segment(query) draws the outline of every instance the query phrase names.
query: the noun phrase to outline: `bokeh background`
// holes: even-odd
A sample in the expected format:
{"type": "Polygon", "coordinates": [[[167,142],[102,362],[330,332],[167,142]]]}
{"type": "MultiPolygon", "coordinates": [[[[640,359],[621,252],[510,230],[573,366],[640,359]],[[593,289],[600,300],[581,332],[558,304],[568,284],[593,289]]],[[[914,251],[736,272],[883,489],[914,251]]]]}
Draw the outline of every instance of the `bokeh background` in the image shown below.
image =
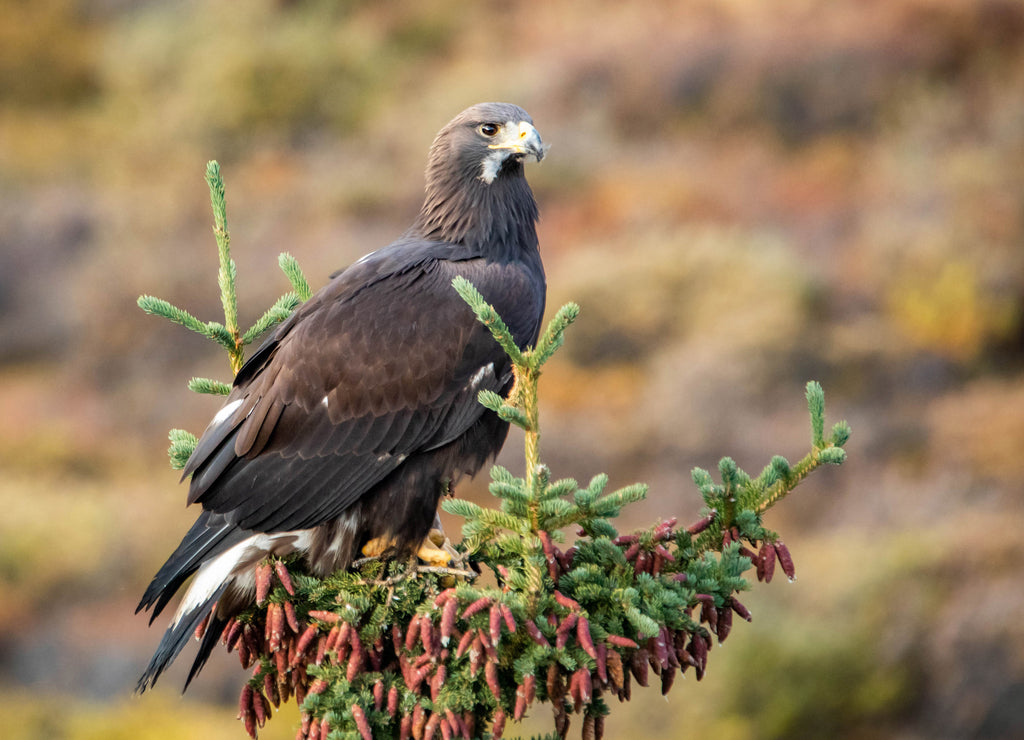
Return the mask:
{"type": "MultiPolygon", "coordinates": [[[[135,308],[137,295],[152,292],[211,320],[220,314],[204,163],[218,158],[225,174],[243,320],[251,322],[288,285],[275,263],[280,251],[295,253],[313,283],[401,233],[419,207],[426,151],[436,131],[459,110],[481,100],[511,100],[528,108],[552,152],[528,173],[543,210],[540,231],[553,306],[576,299],[584,311],[542,384],[543,454],[558,477],[610,473],[613,484],[649,481],[651,498],[624,515],[624,528],[672,515],[691,522],[701,505],[688,473],[727,454],[755,472],[775,453],[798,459],[810,444],[802,387],[809,378],[823,382],[832,421],[846,417],[854,428],[847,465],[816,474],[769,515],[794,553],[799,580],[758,586],[743,599],[756,615],[713,652],[705,681],[679,680],[666,702],[654,687],[613,710],[609,738],[1007,738],[1024,736],[1024,4],[1014,0],[820,0],[647,2],[259,1],[4,0],[0,8],[0,735],[18,738],[242,738],[233,703],[245,676],[234,657],[217,654],[184,700],[180,665],[142,700],[128,695],[160,634],[132,611],[144,585],[194,518],[165,456],[167,428],[203,429],[217,402],[185,390],[191,375],[229,376],[226,360],[212,345],[135,308]]],[[[292,738],[297,716],[292,708],[270,722],[262,737],[292,738]]],[[[519,439],[512,437],[501,462],[521,471],[519,439]]],[[[459,493],[487,499],[479,479],[459,493]]]]}

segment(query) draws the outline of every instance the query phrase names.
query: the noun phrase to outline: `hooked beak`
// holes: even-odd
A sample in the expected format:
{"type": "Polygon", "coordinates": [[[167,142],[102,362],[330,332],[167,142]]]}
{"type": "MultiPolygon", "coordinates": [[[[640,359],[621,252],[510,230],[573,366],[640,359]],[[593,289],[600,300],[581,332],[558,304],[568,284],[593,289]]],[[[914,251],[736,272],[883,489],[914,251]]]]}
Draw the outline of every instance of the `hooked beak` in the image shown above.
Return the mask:
{"type": "Polygon", "coordinates": [[[539,134],[533,125],[525,121],[520,121],[517,125],[511,122],[502,128],[503,132],[501,138],[494,143],[489,145],[489,149],[508,150],[514,154],[532,157],[538,162],[544,158],[549,146],[543,143],[539,134]]]}

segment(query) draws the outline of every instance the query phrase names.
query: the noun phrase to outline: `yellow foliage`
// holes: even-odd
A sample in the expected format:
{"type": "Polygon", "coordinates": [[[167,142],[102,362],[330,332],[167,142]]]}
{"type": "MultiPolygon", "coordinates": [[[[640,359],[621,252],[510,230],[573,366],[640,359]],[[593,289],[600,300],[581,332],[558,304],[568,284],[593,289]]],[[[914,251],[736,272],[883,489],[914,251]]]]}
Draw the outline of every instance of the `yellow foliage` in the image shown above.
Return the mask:
{"type": "Polygon", "coordinates": [[[1012,298],[995,295],[984,286],[975,266],[967,261],[953,260],[930,270],[907,269],[890,284],[886,300],[889,313],[896,324],[916,347],[933,351],[958,361],[969,361],[975,358],[988,343],[1008,336],[1019,325],[1020,307],[1012,298]]]}
{"type": "Polygon", "coordinates": [[[72,0],[39,0],[35,2],[5,3],[3,7],[4,22],[0,25],[0,87],[4,92],[5,104],[17,106],[63,108],[86,100],[97,92],[96,63],[99,35],[91,24],[83,22],[83,13],[72,0]]]}

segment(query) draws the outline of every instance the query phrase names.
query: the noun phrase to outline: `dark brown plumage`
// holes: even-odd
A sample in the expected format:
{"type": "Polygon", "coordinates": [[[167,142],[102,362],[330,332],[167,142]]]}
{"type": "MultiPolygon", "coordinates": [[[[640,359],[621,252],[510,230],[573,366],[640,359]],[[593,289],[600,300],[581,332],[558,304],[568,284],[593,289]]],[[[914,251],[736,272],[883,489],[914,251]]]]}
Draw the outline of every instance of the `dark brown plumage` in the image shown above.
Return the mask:
{"type": "Polygon", "coordinates": [[[499,310],[521,347],[536,341],[545,300],[545,283],[535,229],[537,207],[522,170],[524,158],[541,159],[546,151],[527,113],[517,106],[487,102],[464,111],[441,130],[430,149],[424,204],[412,227],[394,243],[368,255],[341,272],[283,323],[240,370],[223,408],[207,427],[183,473],[191,476],[188,503],[200,503],[204,511],[146,590],[138,610],[152,608],[154,619],[188,578],[195,576],[137,689],[149,688],[180,651],[198,623],[214,610],[188,680],[200,670],[229,618],[253,601],[255,565],[267,556],[302,552],[313,571],[323,575],[348,566],[368,541],[387,542],[389,555],[415,550],[431,527],[440,495],[463,474],[473,474],[503,445],[508,426],[475,401],[480,389],[508,392],[512,371],[505,355],[450,285],[454,276],[463,275],[499,310]]]}

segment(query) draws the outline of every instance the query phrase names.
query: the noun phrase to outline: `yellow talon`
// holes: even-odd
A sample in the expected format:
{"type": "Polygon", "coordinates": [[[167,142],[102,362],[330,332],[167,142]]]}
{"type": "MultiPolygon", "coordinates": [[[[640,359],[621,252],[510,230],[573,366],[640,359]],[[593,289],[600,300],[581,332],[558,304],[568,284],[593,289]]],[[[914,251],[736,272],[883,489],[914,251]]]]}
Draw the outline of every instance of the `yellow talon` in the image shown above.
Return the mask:
{"type": "Polygon", "coordinates": [[[433,537],[428,536],[421,545],[417,552],[417,557],[429,565],[437,567],[442,567],[447,566],[453,557],[447,552],[434,544],[433,537]]]}
{"type": "Polygon", "coordinates": [[[361,550],[362,554],[366,557],[378,557],[389,551],[394,549],[396,545],[396,540],[386,536],[372,539],[363,546],[361,550]]]}

